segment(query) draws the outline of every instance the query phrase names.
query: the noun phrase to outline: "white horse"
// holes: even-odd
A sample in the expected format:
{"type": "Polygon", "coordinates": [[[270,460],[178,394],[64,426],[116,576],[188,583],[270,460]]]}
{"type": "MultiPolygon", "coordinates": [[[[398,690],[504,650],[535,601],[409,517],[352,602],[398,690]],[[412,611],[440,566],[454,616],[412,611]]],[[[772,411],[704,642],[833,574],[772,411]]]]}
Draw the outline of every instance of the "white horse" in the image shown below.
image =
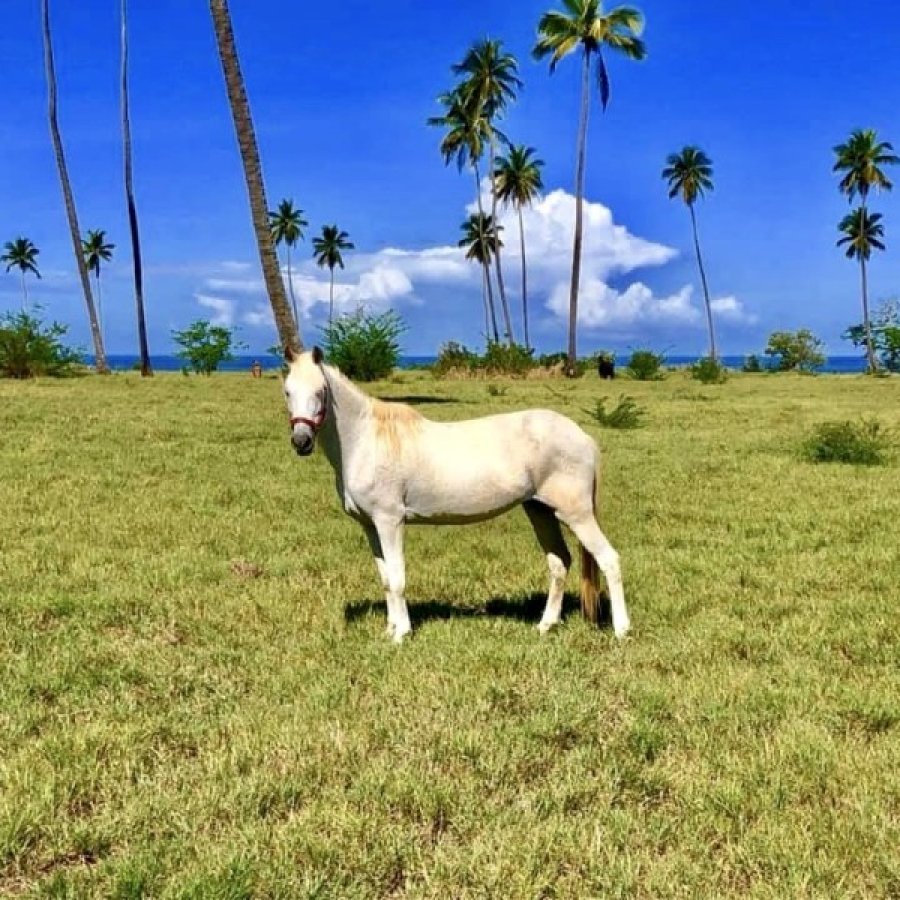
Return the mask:
{"type": "Polygon", "coordinates": [[[336,487],[345,511],[362,525],[372,550],[386,595],[388,635],[399,644],[412,629],[404,594],[403,526],[405,522],[438,524],[478,522],[522,504],[548,561],[550,576],[549,598],[537,629],[543,634],[560,622],[565,577],[572,561],[559,524],[565,523],[580,541],[582,562],[582,610],[589,619],[597,620],[597,565],[608,584],[614,633],[621,639],[629,629],[618,555],[599,528],[595,514],[596,477],[599,454],[595,441],[570,419],[550,410],[530,410],[449,423],[430,421],[406,404],[376,400],[364,394],[335,368],[323,364],[321,350],[286,355],[290,367],[283,384],[289,413],[292,445],[301,457],[312,453],[317,436],[336,476],[336,487]]]}

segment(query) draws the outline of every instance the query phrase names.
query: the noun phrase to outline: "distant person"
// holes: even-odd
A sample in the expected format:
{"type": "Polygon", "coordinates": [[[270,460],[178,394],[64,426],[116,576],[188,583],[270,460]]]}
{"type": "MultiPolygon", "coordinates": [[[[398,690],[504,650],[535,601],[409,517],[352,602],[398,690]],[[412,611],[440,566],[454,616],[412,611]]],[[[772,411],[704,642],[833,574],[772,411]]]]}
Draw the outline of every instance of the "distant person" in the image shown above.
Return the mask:
{"type": "Polygon", "coordinates": [[[611,357],[602,355],[598,357],[598,373],[601,379],[611,380],[615,378],[615,360],[611,357]]]}
{"type": "Polygon", "coordinates": [[[253,378],[262,378],[262,366],[258,360],[254,360],[250,368],[251,374],[253,378]]]}

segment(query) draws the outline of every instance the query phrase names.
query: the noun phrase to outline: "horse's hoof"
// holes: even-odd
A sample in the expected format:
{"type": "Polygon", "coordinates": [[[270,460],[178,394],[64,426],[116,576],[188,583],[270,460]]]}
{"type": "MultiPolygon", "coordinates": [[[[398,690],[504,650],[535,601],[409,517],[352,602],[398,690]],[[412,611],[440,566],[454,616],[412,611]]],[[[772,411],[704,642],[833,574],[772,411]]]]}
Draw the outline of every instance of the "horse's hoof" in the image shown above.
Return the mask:
{"type": "Polygon", "coordinates": [[[542,636],[547,634],[559,623],[555,622],[540,622],[536,627],[538,631],[542,636]]]}
{"type": "Polygon", "coordinates": [[[391,636],[392,641],[397,645],[401,645],[403,642],[405,637],[413,630],[408,626],[404,628],[396,626],[391,636]]]}
{"type": "Polygon", "coordinates": [[[630,622],[622,627],[614,630],[615,636],[618,640],[622,640],[628,637],[631,627],[630,622]]]}

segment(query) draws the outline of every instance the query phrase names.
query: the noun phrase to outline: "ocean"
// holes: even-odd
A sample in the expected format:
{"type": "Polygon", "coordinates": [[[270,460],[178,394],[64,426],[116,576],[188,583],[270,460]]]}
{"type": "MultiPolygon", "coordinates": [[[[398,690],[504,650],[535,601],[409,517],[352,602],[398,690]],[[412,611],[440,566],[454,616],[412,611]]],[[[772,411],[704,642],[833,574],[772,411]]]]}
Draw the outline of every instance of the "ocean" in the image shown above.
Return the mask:
{"type": "MultiPolygon", "coordinates": [[[[827,358],[825,363],[818,371],[825,373],[861,373],[865,371],[865,359],[861,356],[833,356],[827,358]]],[[[248,371],[253,361],[259,361],[265,369],[278,369],[282,361],[277,357],[265,354],[236,356],[233,360],[223,363],[220,368],[223,371],[248,371]]],[[[184,366],[184,361],[174,355],[152,355],[151,361],[155,371],[180,371],[184,366]]],[[[138,366],[139,358],[131,354],[108,354],[108,361],[111,368],[120,371],[132,370],[138,366]]],[[[408,368],[431,364],[437,359],[433,356],[410,356],[400,356],[400,368],[408,368]]],[[[696,362],[699,356],[673,355],[666,357],[665,366],[684,367],[696,362]]],[[[721,358],[724,365],[729,368],[740,369],[745,360],[745,356],[726,355],[721,358]]],[[[628,361],[628,355],[617,356],[617,368],[625,367],[628,361]]],[[[93,357],[89,355],[84,358],[88,364],[93,364],[93,357]]],[[[759,357],[764,366],[767,361],[765,357],[759,357]]]]}

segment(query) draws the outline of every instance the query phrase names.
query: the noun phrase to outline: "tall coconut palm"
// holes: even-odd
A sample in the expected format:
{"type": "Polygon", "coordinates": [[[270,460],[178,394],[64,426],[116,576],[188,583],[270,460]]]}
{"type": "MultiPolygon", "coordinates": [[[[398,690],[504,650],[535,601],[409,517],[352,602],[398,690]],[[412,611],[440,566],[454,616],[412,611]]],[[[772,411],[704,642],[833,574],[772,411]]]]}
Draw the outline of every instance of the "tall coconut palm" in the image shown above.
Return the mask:
{"type": "MultiPolygon", "coordinates": [[[[460,173],[467,164],[473,169],[476,188],[476,199],[479,215],[485,215],[482,203],[479,162],[489,141],[492,128],[482,107],[476,107],[467,101],[461,90],[458,88],[443,95],[438,99],[445,107],[444,115],[428,118],[428,125],[447,128],[440,145],[440,151],[446,165],[455,160],[460,173]]],[[[492,290],[489,291],[490,319],[496,321],[492,290]]],[[[490,273],[488,268],[484,274],[490,287],[490,273]]],[[[495,333],[494,340],[498,342],[499,336],[495,333]]]]}
{"type": "Polygon", "coordinates": [[[538,25],[538,40],[532,52],[534,57],[539,60],[549,57],[551,74],[562,59],[575,50],[580,50],[582,55],[581,107],[577,141],[575,187],[576,211],[570,298],[567,371],[572,376],[576,371],[576,327],[583,230],[583,201],[586,146],[590,101],[590,68],[595,57],[602,110],[607,108],[610,96],[610,81],[604,54],[605,49],[620,53],[630,59],[641,60],[646,56],[646,47],[640,38],[643,28],[643,16],[639,10],[624,6],[615,8],[604,14],[600,0],[562,0],[565,11],[549,11],[542,16],[538,25]]]}
{"type": "Polygon", "coordinates": [[[28,238],[20,237],[13,241],[7,242],[4,246],[4,252],[0,258],[0,262],[6,263],[6,272],[13,268],[20,269],[23,294],[23,312],[27,312],[28,306],[28,295],[25,275],[30,272],[40,279],[41,276],[37,266],[37,257],[40,251],[28,238]]]}
{"type": "Polygon", "coordinates": [[[714,188],[712,178],[713,172],[711,159],[700,148],[693,146],[686,146],[678,153],[672,153],[667,158],[667,165],[662,172],[662,177],[668,181],[669,198],[681,197],[689,209],[696,255],[703,291],[709,331],[710,347],[710,359],[717,360],[716,344],[710,296],[700,248],[695,210],[695,201],[714,188]]]}
{"type": "MultiPolygon", "coordinates": [[[[509,104],[515,100],[517,91],[523,84],[517,74],[518,64],[514,56],[503,51],[501,40],[482,39],[472,46],[460,63],[452,67],[452,71],[464,79],[458,88],[465,102],[475,110],[482,110],[487,125],[489,157],[489,172],[491,180],[491,217],[496,220],[497,199],[495,166],[498,134],[495,127],[496,121],[503,116],[509,104]]],[[[503,277],[500,250],[498,246],[494,259],[501,305],[508,339],[513,342],[512,324],[503,277]]]]}
{"type": "Polygon", "coordinates": [[[45,69],[48,91],[48,118],[74,253],[84,296],[95,353],[95,365],[97,373],[104,374],[109,372],[102,336],[93,298],[87,269],[82,251],[80,230],[57,117],[57,86],[51,36],[49,0],[41,0],[42,23],[45,69]]]}
{"type": "Polygon", "coordinates": [[[338,229],[336,225],[323,226],[321,236],[313,239],[313,247],[316,263],[321,267],[327,267],[330,271],[329,324],[333,319],[334,289],[334,270],[336,265],[344,269],[342,250],[354,249],[354,244],[348,240],[349,236],[347,232],[338,229]]]}
{"type": "Polygon", "coordinates": [[[95,275],[97,290],[97,307],[98,317],[102,334],[103,326],[101,282],[100,281],[101,263],[109,261],[112,257],[112,252],[115,247],[114,244],[106,242],[105,230],[88,230],[87,234],[82,240],[82,249],[88,270],[95,275]]]}
{"type": "Polygon", "coordinates": [[[490,276],[490,264],[495,254],[503,246],[499,233],[502,229],[491,216],[482,212],[471,215],[461,226],[464,235],[458,242],[458,246],[466,249],[465,259],[476,261],[482,266],[483,278],[482,286],[486,323],[486,333],[492,333],[494,342],[499,344],[499,336],[494,306],[492,300],[492,290],[490,276]]]}
{"type": "Polygon", "coordinates": [[[299,314],[293,286],[291,263],[291,250],[299,240],[304,239],[304,230],[309,224],[302,214],[304,210],[294,207],[292,199],[285,199],[280,202],[277,210],[269,212],[270,229],[277,248],[283,242],[286,247],[286,251],[288,278],[288,285],[295,321],[299,330],[299,314]]]}
{"type": "Polygon", "coordinates": [[[878,213],[869,213],[865,206],[860,206],[844,217],[838,226],[843,235],[837,242],[838,247],[846,247],[846,257],[859,260],[861,275],[861,285],[864,322],[867,329],[866,336],[867,356],[869,371],[873,373],[878,369],[871,334],[868,303],[867,264],[873,249],[884,250],[884,227],[881,222],[882,216],[878,213]]]}
{"type": "Polygon", "coordinates": [[[281,344],[296,351],[303,349],[300,334],[291,312],[280,271],[268,218],[268,211],[257,144],[248,101],[238,58],[227,0],[209,0],[210,9],[246,181],[253,224],[264,278],[281,344]]]}
{"type": "MultiPolygon", "coordinates": [[[[832,171],[843,174],[838,189],[848,197],[850,203],[859,195],[863,212],[867,209],[868,195],[873,190],[892,190],[892,183],[885,173],[883,167],[897,164],[900,160],[894,153],[891,143],[879,141],[874,129],[858,129],[853,131],[847,141],[834,147],[836,158],[832,171]]],[[[876,365],[871,326],[868,316],[865,263],[868,257],[859,256],[862,267],[864,326],[869,367],[874,372],[876,365]]],[[[847,216],[839,227],[843,230],[843,226],[851,217],[847,216]]]]}
{"type": "Polygon", "coordinates": [[[530,344],[528,321],[527,286],[527,271],[525,247],[525,232],[523,218],[523,207],[528,206],[538,197],[543,187],[541,169],[544,164],[542,160],[533,157],[534,148],[521,145],[509,147],[508,155],[497,159],[494,171],[495,196],[504,203],[514,205],[518,215],[521,261],[522,306],[524,342],[526,349],[531,349],[530,344]]]}
{"type": "Polygon", "coordinates": [[[148,377],[153,374],[150,360],[143,293],[142,260],[139,229],[133,185],[133,172],[128,83],[128,31],[127,0],[121,0],[120,60],[120,105],[123,148],[123,160],[124,182],[132,255],[132,262],[139,344],[140,368],[142,377],[148,377]]]}

